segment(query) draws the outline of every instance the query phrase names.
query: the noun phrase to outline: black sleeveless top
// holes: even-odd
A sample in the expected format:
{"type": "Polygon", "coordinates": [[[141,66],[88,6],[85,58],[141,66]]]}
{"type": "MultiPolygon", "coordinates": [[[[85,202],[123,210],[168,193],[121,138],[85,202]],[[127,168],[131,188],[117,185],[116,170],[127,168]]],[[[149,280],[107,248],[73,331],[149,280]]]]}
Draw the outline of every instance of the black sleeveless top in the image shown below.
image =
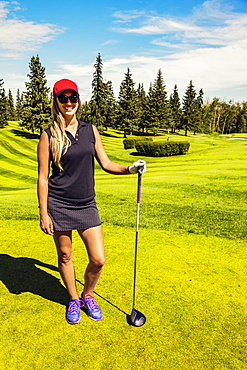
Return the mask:
{"type": "MultiPolygon", "coordinates": [[[[89,202],[94,199],[95,195],[94,186],[94,168],[95,146],[95,138],[92,125],[78,120],[78,126],[75,138],[68,130],[66,133],[71,142],[71,146],[69,146],[67,151],[61,158],[61,164],[63,168],[63,172],[59,170],[52,160],[52,174],[49,178],[48,187],[48,196],[75,204],[89,202]]],[[[45,130],[50,140],[51,136],[51,132],[49,128],[45,130]]]]}

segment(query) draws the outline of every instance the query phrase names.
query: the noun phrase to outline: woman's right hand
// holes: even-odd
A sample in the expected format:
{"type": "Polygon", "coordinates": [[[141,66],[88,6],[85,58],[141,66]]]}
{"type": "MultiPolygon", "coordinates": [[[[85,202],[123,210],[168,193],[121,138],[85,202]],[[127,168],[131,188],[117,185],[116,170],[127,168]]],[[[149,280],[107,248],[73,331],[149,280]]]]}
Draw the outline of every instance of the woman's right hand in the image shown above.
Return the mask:
{"type": "Polygon", "coordinates": [[[42,230],[45,234],[52,235],[54,235],[54,232],[53,223],[49,215],[47,214],[45,215],[40,215],[40,226],[42,230]]]}

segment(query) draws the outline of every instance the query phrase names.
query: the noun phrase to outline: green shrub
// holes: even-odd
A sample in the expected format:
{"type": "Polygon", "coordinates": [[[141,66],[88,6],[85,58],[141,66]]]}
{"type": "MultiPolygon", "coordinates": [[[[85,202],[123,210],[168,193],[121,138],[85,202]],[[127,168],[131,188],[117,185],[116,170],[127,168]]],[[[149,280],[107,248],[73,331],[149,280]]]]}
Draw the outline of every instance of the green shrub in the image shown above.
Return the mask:
{"type": "Polygon", "coordinates": [[[99,125],[97,128],[100,134],[103,134],[105,130],[105,127],[103,125],[99,125]]]}
{"type": "Polygon", "coordinates": [[[141,137],[139,138],[135,138],[125,139],[123,140],[124,148],[125,149],[131,149],[136,147],[136,142],[141,141],[153,141],[153,138],[151,137],[141,137]]]}
{"type": "Polygon", "coordinates": [[[170,142],[172,141],[160,142],[139,141],[137,142],[136,143],[136,149],[138,153],[143,154],[149,156],[159,157],[162,156],[167,156],[180,155],[184,154],[189,150],[190,144],[189,142],[170,142]]]}

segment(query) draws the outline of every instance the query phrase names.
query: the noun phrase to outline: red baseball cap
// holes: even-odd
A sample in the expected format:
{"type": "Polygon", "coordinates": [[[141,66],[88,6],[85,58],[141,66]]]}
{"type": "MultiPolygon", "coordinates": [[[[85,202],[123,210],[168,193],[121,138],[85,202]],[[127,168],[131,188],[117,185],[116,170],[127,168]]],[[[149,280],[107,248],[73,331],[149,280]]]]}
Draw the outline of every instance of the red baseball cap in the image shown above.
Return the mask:
{"type": "Polygon", "coordinates": [[[53,91],[53,96],[56,97],[58,96],[66,90],[74,90],[77,94],[78,92],[78,88],[75,82],[72,81],[68,79],[62,79],[58,81],[54,84],[53,91]]]}

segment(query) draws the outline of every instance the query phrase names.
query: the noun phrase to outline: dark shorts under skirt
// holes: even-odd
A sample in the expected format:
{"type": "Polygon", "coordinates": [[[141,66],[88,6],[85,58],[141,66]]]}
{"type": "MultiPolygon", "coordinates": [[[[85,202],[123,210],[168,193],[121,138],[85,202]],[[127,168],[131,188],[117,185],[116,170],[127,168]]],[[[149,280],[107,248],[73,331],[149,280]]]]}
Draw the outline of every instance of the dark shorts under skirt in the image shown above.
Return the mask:
{"type": "Polygon", "coordinates": [[[101,222],[99,216],[98,211],[95,200],[93,200],[87,203],[75,204],[63,200],[59,200],[48,196],[48,212],[53,222],[53,226],[55,231],[61,231],[78,230],[83,229],[83,230],[101,225],[101,222]]]}

